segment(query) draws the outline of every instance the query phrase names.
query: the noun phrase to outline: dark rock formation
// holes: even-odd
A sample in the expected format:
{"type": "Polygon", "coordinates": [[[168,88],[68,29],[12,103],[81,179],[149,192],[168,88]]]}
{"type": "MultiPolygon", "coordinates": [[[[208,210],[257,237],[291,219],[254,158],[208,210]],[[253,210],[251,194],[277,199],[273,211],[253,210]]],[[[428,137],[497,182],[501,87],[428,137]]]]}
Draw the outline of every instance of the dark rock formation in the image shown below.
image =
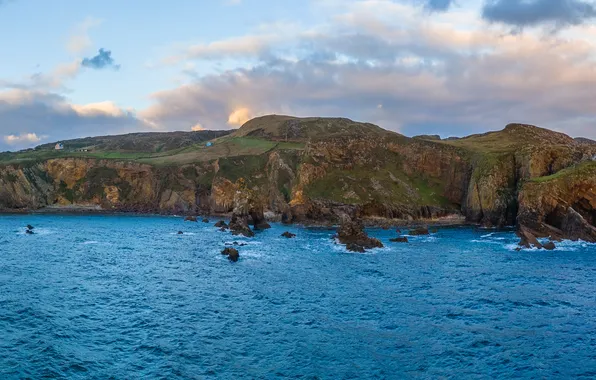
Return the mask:
{"type": "Polygon", "coordinates": [[[235,248],[227,247],[225,249],[221,251],[221,254],[224,255],[228,256],[228,259],[233,262],[237,262],[239,258],[239,252],[235,248]]]}
{"type": "Polygon", "coordinates": [[[196,216],[186,216],[184,220],[187,221],[193,222],[197,222],[198,221],[196,216]]]}
{"type": "Polygon", "coordinates": [[[409,235],[414,236],[429,235],[430,233],[428,228],[426,227],[416,227],[418,228],[410,229],[409,231],[409,235]]]}
{"type": "Polygon", "coordinates": [[[226,222],[222,220],[221,220],[216,223],[215,223],[214,227],[221,228],[228,228],[228,226],[226,222]]]}
{"type": "Polygon", "coordinates": [[[288,231],[287,231],[280,235],[283,237],[288,238],[292,238],[296,237],[296,234],[294,234],[288,231]]]}
{"type": "Polygon", "coordinates": [[[554,250],[556,247],[555,243],[551,241],[543,245],[543,248],[547,250],[554,250]]]}
{"type": "Polygon", "coordinates": [[[178,231],[177,233],[178,235],[182,235],[184,233],[182,231],[178,231]]]}
{"type": "Polygon", "coordinates": [[[351,251],[360,252],[365,249],[382,248],[383,244],[378,239],[369,237],[365,232],[362,220],[356,217],[351,217],[344,213],[341,217],[342,222],[337,232],[337,237],[342,244],[345,244],[347,249],[351,251]]]}
{"type": "Polygon", "coordinates": [[[539,249],[543,248],[542,244],[538,241],[535,235],[535,232],[526,227],[527,226],[520,225],[518,228],[517,234],[521,239],[518,245],[525,248],[530,248],[534,247],[539,249]]]}
{"type": "Polygon", "coordinates": [[[254,230],[263,230],[271,228],[271,227],[267,222],[265,219],[262,209],[257,210],[253,209],[250,212],[250,216],[252,220],[254,230]]]}
{"type": "Polygon", "coordinates": [[[596,228],[588,223],[583,216],[576,211],[571,207],[569,207],[561,222],[561,229],[567,238],[575,241],[580,240],[588,242],[596,242],[596,228]]]}
{"type": "Polygon", "coordinates": [[[409,242],[407,237],[400,237],[396,238],[390,239],[391,242],[406,243],[408,243],[409,242]]]}
{"type": "Polygon", "coordinates": [[[229,224],[230,229],[234,235],[242,235],[246,237],[253,237],[254,233],[248,225],[248,216],[244,215],[239,215],[233,214],[229,224]]]}
{"type": "Polygon", "coordinates": [[[28,229],[24,232],[26,232],[26,234],[34,234],[34,232],[30,229],[28,229]]]}
{"type": "Polygon", "coordinates": [[[33,230],[35,228],[31,225],[29,224],[25,227],[29,230],[33,230]]]}

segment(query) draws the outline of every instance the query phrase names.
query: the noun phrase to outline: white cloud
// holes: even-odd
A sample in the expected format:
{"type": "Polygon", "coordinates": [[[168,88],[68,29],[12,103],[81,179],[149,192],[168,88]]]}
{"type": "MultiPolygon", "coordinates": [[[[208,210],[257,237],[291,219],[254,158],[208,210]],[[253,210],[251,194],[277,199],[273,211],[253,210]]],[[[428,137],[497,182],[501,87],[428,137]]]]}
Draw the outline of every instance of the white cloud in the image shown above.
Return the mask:
{"type": "Polygon", "coordinates": [[[205,130],[200,123],[198,123],[191,127],[192,132],[193,131],[201,131],[205,130]]]}
{"type": "Polygon", "coordinates": [[[37,136],[37,134],[33,133],[22,133],[19,135],[7,135],[3,137],[4,140],[6,144],[13,145],[24,143],[36,143],[42,140],[42,138],[37,136]]]}
{"type": "Polygon", "coordinates": [[[237,127],[241,126],[253,117],[251,112],[249,108],[243,107],[242,107],[235,110],[229,115],[228,120],[228,124],[232,126],[237,127]]]}
{"type": "Polygon", "coordinates": [[[97,27],[103,22],[102,20],[93,18],[87,18],[82,22],[75,27],[72,33],[67,42],[67,50],[74,54],[79,54],[92,47],[93,45],[92,41],[89,35],[90,29],[97,27]]]}

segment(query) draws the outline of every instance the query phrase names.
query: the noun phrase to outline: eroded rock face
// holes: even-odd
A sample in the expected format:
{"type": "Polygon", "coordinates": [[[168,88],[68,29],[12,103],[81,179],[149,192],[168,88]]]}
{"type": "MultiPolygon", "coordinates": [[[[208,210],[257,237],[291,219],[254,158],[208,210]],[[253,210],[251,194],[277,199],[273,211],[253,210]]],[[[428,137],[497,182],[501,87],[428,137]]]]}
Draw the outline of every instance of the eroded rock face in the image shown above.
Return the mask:
{"type": "Polygon", "coordinates": [[[537,239],[534,232],[528,228],[522,225],[519,225],[517,233],[521,240],[518,245],[525,248],[532,248],[532,247],[540,249],[544,246],[540,243],[537,239]]]}
{"type": "Polygon", "coordinates": [[[383,244],[378,239],[369,237],[364,230],[364,226],[362,222],[359,218],[349,216],[344,214],[342,217],[342,221],[337,233],[337,237],[341,244],[345,244],[347,249],[351,251],[362,252],[367,249],[382,248],[383,244]]]}

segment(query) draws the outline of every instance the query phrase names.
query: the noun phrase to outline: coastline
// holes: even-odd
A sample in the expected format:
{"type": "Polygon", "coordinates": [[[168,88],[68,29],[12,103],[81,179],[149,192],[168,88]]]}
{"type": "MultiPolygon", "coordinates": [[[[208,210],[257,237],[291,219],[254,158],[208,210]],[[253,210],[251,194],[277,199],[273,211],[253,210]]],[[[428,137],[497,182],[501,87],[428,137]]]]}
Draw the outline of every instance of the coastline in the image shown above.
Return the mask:
{"type": "MultiPolygon", "coordinates": [[[[118,210],[105,209],[95,205],[69,205],[65,206],[51,206],[38,209],[0,209],[0,216],[5,215],[69,215],[73,216],[100,215],[127,216],[166,216],[183,218],[190,215],[200,217],[229,220],[232,216],[232,213],[188,213],[150,212],[118,210]]],[[[366,228],[384,228],[382,229],[426,226],[443,227],[468,226],[479,226],[479,224],[466,221],[464,216],[458,214],[454,214],[445,217],[428,219],[392,219],[380,217],[363,217],[362,220],[366,228]]],[[[284,224],[304,227],[307,228],[337,228],[339,224],[331,221],[311,220],[302,220],[298,222],[284,223],[284,224]]],[[[270,214],[265,219],[269,222],[281,223],[281,215],[274,214],[270,214]]]]}

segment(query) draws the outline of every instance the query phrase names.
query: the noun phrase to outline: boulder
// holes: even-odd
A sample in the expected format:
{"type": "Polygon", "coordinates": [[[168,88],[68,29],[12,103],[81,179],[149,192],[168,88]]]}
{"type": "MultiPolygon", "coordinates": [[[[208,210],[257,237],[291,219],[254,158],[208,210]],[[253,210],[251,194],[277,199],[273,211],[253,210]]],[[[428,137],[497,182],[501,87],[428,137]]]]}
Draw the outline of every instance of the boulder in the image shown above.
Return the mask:
{"type": "Polygon", "coordinates": [[[197,217],[195,216],[186,216],[184,220],[184,221],[197,222],[197,217]]]}
{"type": "Polygon", "coordinates": [[[554,250],[556,247],[555,243],[551,241],[543,245],[543,248],[547,250],[554,250]]]}
{"type": "Polygon", "coordinates": [[[202,221],[204,223],[209,223],[209,219],[207,218],[203,218],[202,221]]]}
{"type": "Polygon", "coordinates": [[[25,227],[29,230],[33,230],[35,228],[31,225],[29,224],[25,227]]]}
{"type": "Polygon", "coordinates": [[[282,234],[281,235],[281,236],[289,239],[292,238],[296,237],[296,234],[294,234],[290,232],[287,231],[282,234]]]}
{"type": "Polygon", "coordinates": [[[239,253],[237,249],[228,247],[221,251],[222,256],[223,255],[229,256],[228,257],[228,259],[233,262],[237,262],[239,258],[239,253]]]}
{"type": "Polygon", "coordinates": [[[410,242],[409,241],[407,237],[400,237],[396,238],[390,239],[391,242],[406,243],[410,242]]]}
{"type": "Polygon", "coordinates": [[[409,235],[414,236],[430,235],[429,229],[426,227],[418,227],[409,230],[409,235]]]}
{"type": "Polygon", "coordinates": [[[249,228],[248,223],[248,216],[242,215],[233,214],[229,226],[230,229],[234,235],[242,235],[246,237],[254,237],[254,232],[249,228]]]}
{"type": "Polygon", "coordinates": [[[364,230],[364,226],[362,222],[359,218],[353,218],[345,214],[341,216],[341,224],[337,232],[337,237],[341,244],[345,244],[348,250],[356,252],[361,252],[362,249],[382,248],[383,244],[378,239],[369,237],[364,230]]]}
{"type": "Polygon", "coordinates": [[[215,223],[214,227],[221,228],[228,228],[228,226],[226,222],[222,220],[221,220],[216,223],[215,223]]]}
{"type": "Polygon", "coordinates": [[[26,232],[26,234],[34,234],[34,232],[32,230],[28,229],[24,232],[26,232]]]}
{"type": "Polygon", "coordinates": [[[518,245],[525,248],[530,248],[534,247],[539,249],[543,248],[542,244],[538,241],[533,231],[527,227],[523,225],[519,225],[518,228],[517,234],[521,239],[518,245]]]}
{"type": "Polygon", "coordinates": [[[178,235],[182,235],[184,233],[182,231],[178,231],[177,233],[178,235]]]}

